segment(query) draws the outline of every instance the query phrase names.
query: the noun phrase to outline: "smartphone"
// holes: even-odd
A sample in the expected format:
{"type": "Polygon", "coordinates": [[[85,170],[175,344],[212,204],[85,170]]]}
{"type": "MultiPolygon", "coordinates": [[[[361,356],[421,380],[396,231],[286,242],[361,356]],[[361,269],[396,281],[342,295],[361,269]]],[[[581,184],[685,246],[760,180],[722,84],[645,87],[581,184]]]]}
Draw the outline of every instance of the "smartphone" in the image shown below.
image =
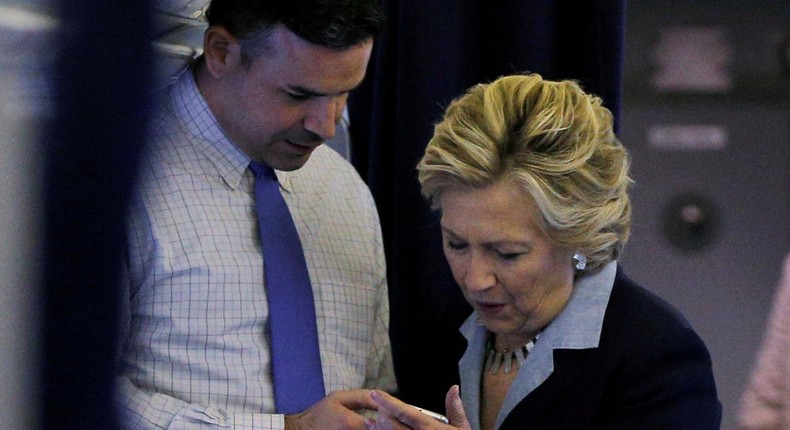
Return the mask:
{"type": "Polygon", "coordinates": [[[445,424],[449,424],[449,421],[447,417],[438,413],[414,406],[411,406],[423,413],[445,424]]]}

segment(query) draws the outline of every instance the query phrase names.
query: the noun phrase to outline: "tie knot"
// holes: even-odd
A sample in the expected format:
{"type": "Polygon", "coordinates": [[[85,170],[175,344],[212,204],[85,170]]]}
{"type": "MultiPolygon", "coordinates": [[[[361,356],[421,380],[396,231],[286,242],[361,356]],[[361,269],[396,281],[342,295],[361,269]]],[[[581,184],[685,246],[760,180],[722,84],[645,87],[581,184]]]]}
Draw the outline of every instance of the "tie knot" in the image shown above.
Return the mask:
{"type": "Polygon", "coordinates": [[[249,166],[256,176],[256,179],[263,179],[272,180],[276,182],[278,181],[273,169],[270,166],[252,161],[251,161],[249,166]]]}

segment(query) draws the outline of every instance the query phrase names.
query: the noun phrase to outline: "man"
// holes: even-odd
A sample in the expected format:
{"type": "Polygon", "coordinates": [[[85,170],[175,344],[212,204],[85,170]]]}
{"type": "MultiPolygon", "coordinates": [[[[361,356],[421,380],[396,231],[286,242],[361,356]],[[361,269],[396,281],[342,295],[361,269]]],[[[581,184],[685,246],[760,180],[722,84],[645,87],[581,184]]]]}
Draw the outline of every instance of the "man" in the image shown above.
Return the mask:
{"type": "Polygon", "coordinates": [[[124,425],[129,428],[272,429],[365,429],[364,418],[356,410],[377,409],[368,394],[370,388],[396,389],[388,333],[389,308],[379,222],[370,192],[348,162],[322,143],[333,136],[349,93],[363,81],[375,34],[384,25],[377,0],[214,0],[208,9],[203,56],[171,88],[155,125],[154,145],[142,166],[139,202],[131,210],[125,327],[121,354],[118,394],[124,425]],[[323,379],[327,396],[298,414],[276,413],[272,375],[269,312],[256,210],[255,176],[251,164],[273,167],[301,239],[313,292],[323,379]]]}

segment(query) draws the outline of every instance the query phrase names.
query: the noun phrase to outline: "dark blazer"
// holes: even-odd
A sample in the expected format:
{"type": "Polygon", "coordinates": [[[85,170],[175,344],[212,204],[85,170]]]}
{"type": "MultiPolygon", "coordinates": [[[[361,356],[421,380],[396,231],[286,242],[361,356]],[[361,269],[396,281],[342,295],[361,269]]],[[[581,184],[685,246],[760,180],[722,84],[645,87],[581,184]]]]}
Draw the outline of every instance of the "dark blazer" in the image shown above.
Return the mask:
{"type": "Polygon", "coordinates": [[[614,285],[605,314],[599,348],[583,350],[554,350],[555,369],[548,379],[522,400],[503,422],[501,430],[530,429],[603,429],[607,430],[630,429],[648,430],[653,429],[699,430],[720,428],[722,409],[717,396],[709,353],[703,342],[687,322],[670,304],[629,280],[618,266],[614,285]]]}

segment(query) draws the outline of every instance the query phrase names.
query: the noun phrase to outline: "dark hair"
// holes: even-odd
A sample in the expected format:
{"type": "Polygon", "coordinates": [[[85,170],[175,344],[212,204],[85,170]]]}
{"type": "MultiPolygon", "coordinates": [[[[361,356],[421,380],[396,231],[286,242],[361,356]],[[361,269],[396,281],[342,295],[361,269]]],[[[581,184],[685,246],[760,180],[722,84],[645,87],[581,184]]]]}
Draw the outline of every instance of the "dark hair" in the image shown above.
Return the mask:
{"type": "Polygon", "coordinates": [[[379,0],[212,0],[206,12],[209,26],[221,26],[241,41],[242,57],[254,58],[268,47],[267,38],[273,28],[280,23],[301,38],[311,43],[337,49],[349,48],[374,37],[384,27],[384,17],[379,0]]]}

